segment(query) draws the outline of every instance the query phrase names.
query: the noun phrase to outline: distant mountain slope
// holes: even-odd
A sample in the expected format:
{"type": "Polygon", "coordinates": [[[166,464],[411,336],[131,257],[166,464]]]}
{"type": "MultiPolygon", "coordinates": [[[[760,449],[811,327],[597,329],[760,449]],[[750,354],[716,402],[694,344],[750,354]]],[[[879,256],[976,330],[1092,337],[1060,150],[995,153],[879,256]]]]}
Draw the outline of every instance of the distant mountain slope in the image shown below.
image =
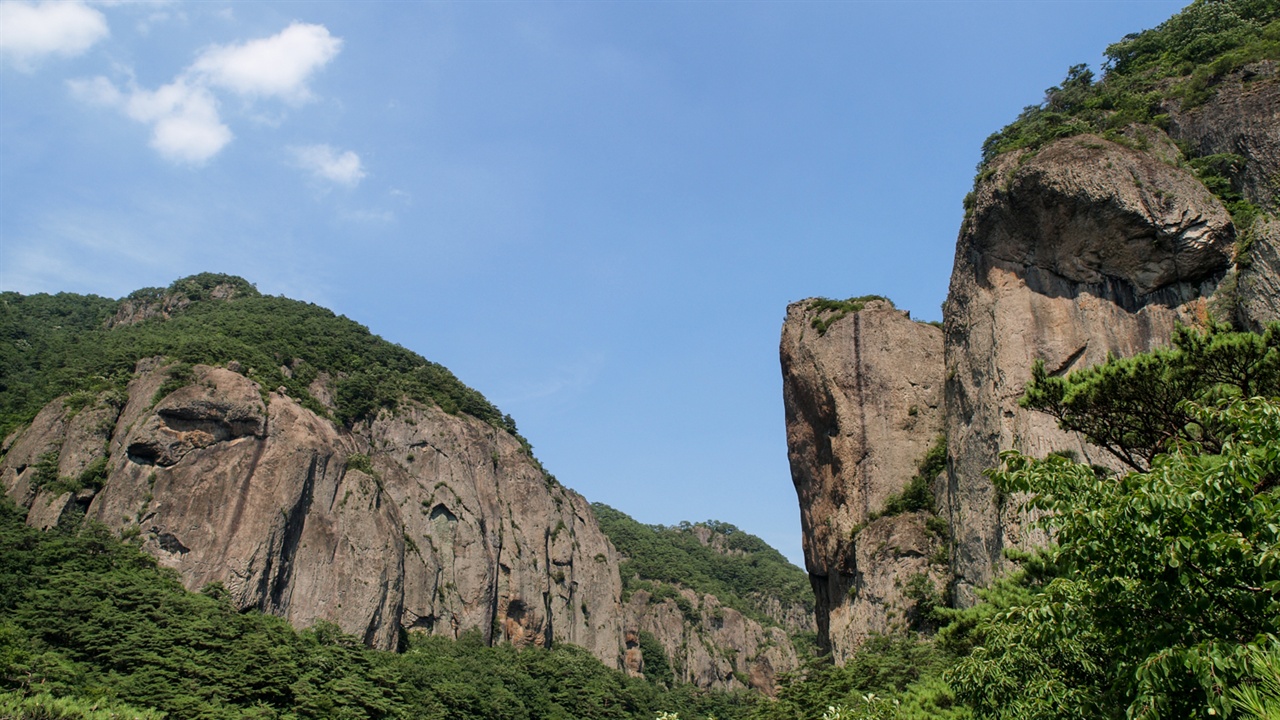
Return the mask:
{"type": "Polygon", "coordinates": [[[813,651],[815,639],[812,594],[805,574],[762,540],[724,522],[684,523],[675,526],[645,525],[611,507],[597,503],[592,507],[601,526],[620,554],[627,650],[623,661],[629,670],[660,682],[684,682],[713,687],[753,687],[773,695],[778,675],[797,667],[801,656],[813,651]]]}
{"type": "Polygon", "coordinates": [[[742,531],[731,524],[714,520],[698,523],[683,522],[675,526],[646,525],[605,504],[593,502],[592,507],[603,530],[623,557],[620,567],[624,590],[649,589],[645,583],[659,582],[682,585],[698,592],[716,595],[722,603],[767,624],[775,624],[791,632],[804,632],[812,621],[813,597],[806,574],[760,538],[742,531]]]}

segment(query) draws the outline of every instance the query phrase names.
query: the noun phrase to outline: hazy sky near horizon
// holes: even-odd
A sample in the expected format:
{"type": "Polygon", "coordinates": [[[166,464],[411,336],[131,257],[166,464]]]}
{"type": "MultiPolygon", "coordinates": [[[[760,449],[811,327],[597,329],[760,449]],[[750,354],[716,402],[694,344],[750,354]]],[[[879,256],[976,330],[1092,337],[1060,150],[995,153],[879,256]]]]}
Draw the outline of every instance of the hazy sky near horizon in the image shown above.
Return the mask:
{"type": "Polygon", "coordinates": [[[454,371],[515,419],[542,461],[565,485],[652,524],[718,518],[755,533],[803,565],[797,505],[786,456],[778,340],[787,303],[813,296],[887,295],[918,319],[940,320],[962,209],[983,141],[1082,61],[1098,70],[1107,44],[1163,21],[1186,3],[1160,0],[1006,0],[1002,2],[389,2],[2,1],[0,5],[0,290],[27,293],[67,291],[117,297],[205,270],[244,276],[263,292],[319,303],[454,371]]]}

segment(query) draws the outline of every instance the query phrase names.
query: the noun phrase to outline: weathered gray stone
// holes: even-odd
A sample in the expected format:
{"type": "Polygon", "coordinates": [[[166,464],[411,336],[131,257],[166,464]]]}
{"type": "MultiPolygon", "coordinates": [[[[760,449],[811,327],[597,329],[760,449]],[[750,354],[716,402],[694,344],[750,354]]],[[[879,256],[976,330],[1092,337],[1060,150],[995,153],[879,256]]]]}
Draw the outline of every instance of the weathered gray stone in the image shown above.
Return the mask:
{"type": "Polygon", "coordinates": [[[265,394],[255,382],[231,370],[196,365],[192,382],[160,399],[155,396],[170,374],[162,359],[140,361],[121,408],[103,401],[72,415],[61,398],[52,403],[21,433],[9,439],[0,474],[9,496],[33,509],[28,521],[47,528],[78,502],[90,516],[118,530],[139,533],[142,546],[193,589],[221,582],[239,606],[279,614],[301,628],[320,620],[331,621],[375,647],[394,648],[401,629],[454,636],[476,627],[491,641],[542,645],[567,641],[587,648],[608,665],[618,666],[621,654],[622,620],[616,552],[599,529],[587,501],[546,477],[517,438],[473,418],[411,403],[345,431],[279,391],[265,394]],[[31,483],[37,458],[58,451],[59,474],[74,475],[105,456],[109,480],[97,495],[37,492],[31,483]]]}
{"type": "Polygon", "coordinates": [[[886,631],[909,612],[913,602],[902,593],[902,586],[912,574],[926,574],[941,584],[941,570],[930,565],[943,539],[924,530],[924,517],[915,514],[872,520],[892,494],[902,493],[943,428],[943,374],[941,329],[914,321],[887,302],[875,301],[829,325],[823,334],[812,323],[819,315],[812,299],[790,304],[780,341],[790,469],[800,502],[806,564],[815,593],[819,642],[840,661],[850,656],[869,634],[886,631]]]}
{"type": "Polygon", "coordinates": [[[796,669],[800,663],[786,631],[776,627],[766,627],[732,608],[722,606],[715,596],[696,592],[686,588],[676,588],[685,605],[693,610],[692,616],[687,616],[676,600],[669,598],[658,600],[647,591],[639,590],[632,593],[624,608],[627,643],[626,670],[638,676],[644,668],[644,658],[637,644],[640,631],[652,633],[664,650],[677,680],[703,687],[729,690],[750,687],[769,695],[776,693],[778,674],[796,669]]]}

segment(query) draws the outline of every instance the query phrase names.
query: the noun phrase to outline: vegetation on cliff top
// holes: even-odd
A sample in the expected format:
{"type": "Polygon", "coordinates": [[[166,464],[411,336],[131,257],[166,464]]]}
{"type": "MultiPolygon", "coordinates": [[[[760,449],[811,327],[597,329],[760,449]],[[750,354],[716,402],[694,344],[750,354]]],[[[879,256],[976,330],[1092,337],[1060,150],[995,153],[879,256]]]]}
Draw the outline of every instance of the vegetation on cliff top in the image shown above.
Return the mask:
{"type": "Polygon", "coordinates": [[[1168,120],[1165,102],[1176,99],[1188,108],[1211,98],[1216,83],[1228,73],[1257,60],[1280,60],[1280,5],[1273,0],[1198,0],[1156,28],[1130,35],[1107,48],[1103,80],[1095,82],[1093,74],[1084,64],[1071,67],[1062,83],[1046,90],[1044,102],[1025,108],[1019,118],[984,141],[980,170],[999,154],[1024,148],[1035,149],[1058,138],[1084,133],[1100,133],[1116,138],[1121,130],[1134,123],[1164,127],[1168,120]]]}
{"type": "Polygon", "coordinates": [[[860,312],[867,303],[874,301],[883,301],[893,308],[893,303],[889,298],[874,294],[855,297],[842,300],[835,300],[827,298],[816,298],[807,305],[806,309],[814,312],[815,316],[811,321],[811,326],[818,331],[820,336],[825,335],[826,331],[835,323],[852,313],[860,312]]]}
{"type": "MultiPolygon", "coordinates": [[[[813,613],[814,601],[806,574],[761,539],[727,523],[716,521],[694,524],[684,522],[674,526],[646,525],[607,505],[593,502],[592,507],[602,530],[624,557],[620,567],[625,593],[641,589],[651,592],[659,599],[670,597],[678,603],[687,603],[671,586],[678,584],[704,594],[715,595],[724,606],[733,608],[766,625],[781,624],[769,614],[774,609],[796,608],[808,615],[813,613]],[[699,526],[712,533],[714,545],[704,545],[697,535],[699,526]]],[[[691,605],[685,612],[693,619],[698,615],[691,605]]]]}
{"type": "Polygon", "coordinates": [[[0,294],[0,438],[32,418],[42,406],[61,395],[122,390],[139,359],[162,355],[177,363],[223,365],[238,361],[246,375],[266,389],[284,388],[322,416],[331,414],[310,393],[311,382],[325,374],[333,381],[337,421],[351,424],[407,399],[437,405],[449,413],[465,413],[515,434],[516,423],[442,366],[376,336],[365,327],[318,306],[281,297],[263,296],[241,278],[207,273],[178,280],[167,289],[146,288],[120,301],[63,293],[25,296],[9,292],[0,294]],[[149,302],[158,306],[175,297],[191,300],[168,318],[154,317],[138,323],[107,328],[107,324],[125,302],[136,308],[149,302]],[[217,290],[234,290],[230,300],[214,300],[217,290]]]}

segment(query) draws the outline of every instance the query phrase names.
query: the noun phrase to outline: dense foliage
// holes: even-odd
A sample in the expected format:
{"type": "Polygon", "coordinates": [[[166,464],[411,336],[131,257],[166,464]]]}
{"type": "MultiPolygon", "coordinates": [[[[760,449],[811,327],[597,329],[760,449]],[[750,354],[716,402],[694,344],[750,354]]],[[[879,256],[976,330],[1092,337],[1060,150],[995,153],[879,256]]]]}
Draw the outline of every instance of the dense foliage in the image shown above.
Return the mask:
{"type": "Polygon", "coordinates": [[[458,640],[410,635],[403,653],[378,653],[324,623],[298,633],[281,619],[255,612],[238,613],[217,584],[198,594],[185,591],[173,575],[157,568],[154,559],[97,526],[38,531],[23,524],[25,513],[6,500],[0,501],[0,716],[26,718],[168,717],[173,718],[318,718],[493,719],[650,718],[663,710],[694,720],[714,715],[722,720],[744,716],[751,699],[747,695],[699,692],[686,686],[670,690],[606,667],[585,651],[568,645],[552,649],[485,646],[477,632],[458,640]]]}
{"type": "Polygon", "coordinates": [[[1035,148],[1060,137],[1089,132],[1101,133],[1118,138],[1117,132],[1134,122],[1162,126],[1168,122],[1164,103],[1174,98],[1186,105],[1202,103],[1212,95],[1214,85],[1225,74],[1257,60],[1280,60],[1280,6],[1273,0],[1198,0],[1156,28],[1130,35],[1107,48],[1105,76],[1099,83],[1085,65],[1072,66],[1062,84],[1046,90],[1044,103],[1027,107],[1015,121],[987,139],[983,147],[983,166],[1000,153],[1025,148],[1035,148]]]}
{"type": "Polygon", "coordinates": [[[950,675],[957,690],[984,718],[1023,720],[1069,716],[1177,718],[1208,712],[1222,716],[1247,706],[1244,696],[1280,712],[1280,691],[1267,685],[1280,644],[1280,324],[1260,335],[1213,327],[1202,333],[1180,328],[1171,348],[1105,363],[1061,378],[1047,376],[1038,364],[1022,403],[1055,416],[1063,428],[1080,432],[1134,469],[1121,476],[1053,454],[1039,461],[1014,452],[1004,454],[1004,470],[992,476],[1002,494],[1021,493],[1037,521],[1057,542],[1045,550],[1041,563],[1053,569],[1036,582],[1036,593],[988,620],[981,643],[950,675]]]}
{"type": "Polygon", "coordinates": [[[68,294],[23,296],[15,293],[0,293],[0,437],[29,419],[45,404],[59,395],[122,390],[139,359],[162,355],[175,362],[223,365],[235,361],[265,389],[284,388],[322,415],[329,412],[310,395],[309,385],[323,373],[334,380],[338,421],[351,424],[407,399],[434,404],[451,413],[463,412],[515,433],[515,422],[441,366],[371,334],[367,328],[313,304],[261,295],[241,278],[204,273],[177,281],[167,289],[149,288],[135,292],[123,301],[68,294]],[[175,309],[169,319],[156,318],[108,329],[107,324],[124,302],[136,306],[167,303],[175,309]],[[235,289],[231,299],[214,299],[215,288],[235,289]],[[174,298],[190,300],[189,304],[174,304],[174,298]]]}
{"type": "MultiPolygon", "coordinates": [[[[1228,689],[1259,684],[1269,672],[1257,658],[1280,650],[1280,399],[1236,398],[1214,407],[1188,402],[1182,407],[1196,423],[1218,430],[1212,447],[1184,439],[1153,459],[1150,469],[1117,478],[1057,455],[1038,460],[1007,452],[1004,470],[993,477],[1000,491],[1029,493],[1028,507],[1042,514],[1038,524],[1055,533],[1057,542],[1045,552],[1058,573],[1028,602],[993,618],[985,640],[950,675],[959,695],[978,709],[980,717],[1005,720],[1066,717],[1123,718],[1183,718],[1206,713],[1229,716],[1233,705],[1228,689]]],[[[1280,695],[1268,699],[1280,711],[1280,695]]]]}
{"type": "Polygon", "coordinates": [[[1061,377],[1049,376],[1042,361],[1036,363],[1021,405],[1055,416],[1063,429],[1082,433],[1089,442],[1103,448],[1134,470],[1146,470],[1155,456],[1166,451],[1174,441],[1196,442],[1214,451],[1221,446],[1220,432],[1231,429],[1205,425],[1185,401],[1212,402],[1226,398],[1280,396],[1280,323],[1270,325],[1263,334],[1232,332],[1228,326],[1212,326],[1202,333],[1184,327],[1176,330],[1171,347],[1125,359],[1117,359],[1061,377]]]}
{"type": "Polygon", "coordinates": [[[899,720],[924,720],[929,717],[944,720],[964,720],[971,716],[941,680],[941,674],[954,663],[954,656],[943,644],[911,636],[873,637],[843,666],[836,666],[825,658],[812,660],[786,679],[775,700],[761,702],[751,714],[752,720],[818,720],[835,715],[842,718],[895,718],[899,720]],[[828,708],[840,708],[842,713],[831,713],[828,708]]]}
{"type": "MultiPolygon", "coordinates": [[[[807,575],[761,539],[724,522],[710,521],[696,525],[685,522],[674,526],[646,525],[607,505],[595,502],[592,507],[601,528],[624,557],[620,567],[625,593],[640,589],[648,590],[659,600],[669,597],[688,606],[688,602],[671,587],[676,584],[718,597],[722,605],[733,608],[767,625],[779,624],[765,612],[771,606],[802,608],[806,614],[812,613],[814,602],[807,575]],[[704,545],[695,531],[699,525],[722,539],[722,546],[704,545]]],[[[685,611],[691,620],[696,619],[696,608],[689,606],[685,611]]]]}

